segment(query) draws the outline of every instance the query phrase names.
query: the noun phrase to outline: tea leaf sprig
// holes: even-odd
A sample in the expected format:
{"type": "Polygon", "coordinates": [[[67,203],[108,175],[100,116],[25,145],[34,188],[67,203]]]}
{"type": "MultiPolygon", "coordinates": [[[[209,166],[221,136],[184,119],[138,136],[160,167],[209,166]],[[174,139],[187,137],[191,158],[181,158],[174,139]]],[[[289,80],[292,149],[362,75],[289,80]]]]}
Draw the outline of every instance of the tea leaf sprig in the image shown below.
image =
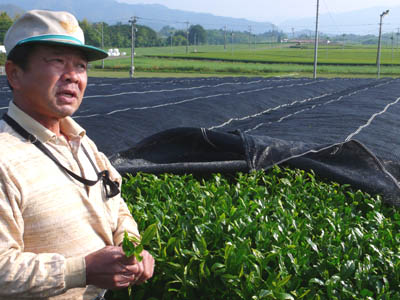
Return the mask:
{"type": "Polygon", "coordinates": [[[141,262],[143,258],[140,254],[141,254],[144,249],[144,246],[148,245],[156,234],[157,232],[157,223],[156,225],[155,223],[148,226],[142,235],[140,241],[137,237],[128,235],[127,231],[124,232],[124,240],[123,238],[122,248],[125,254],[128,258],[133,256],[134,255],[138,262],[141,262]]]}
{"type": "MultiPolygon", "coordinates": [[[[134,255],[137,261],[141,262],[144,258],[140,255],[144,249],[144,246],[148,245],[156,234],[157,232],[157,224],[155,223],[148,226],[142,235],[140,240],[134,236],[129,236],[127,231],[124,232],[124,237],[122,245],[122,248],[125,254],[128,258],[134,255]]],[[[128,295],[129,299],[133,299],[132,286],[128,286],[128,295]]]]}

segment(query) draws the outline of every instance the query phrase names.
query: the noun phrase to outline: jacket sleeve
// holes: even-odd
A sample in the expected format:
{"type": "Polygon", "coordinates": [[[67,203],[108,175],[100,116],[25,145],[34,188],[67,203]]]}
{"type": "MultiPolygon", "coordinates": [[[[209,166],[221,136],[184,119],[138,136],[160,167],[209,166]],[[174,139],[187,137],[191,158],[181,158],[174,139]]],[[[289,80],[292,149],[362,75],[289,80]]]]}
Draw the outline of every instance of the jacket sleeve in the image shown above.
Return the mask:
{"type": "Polygon", "coordinates": [[[29,252],[24,252],[24,222],[21,207],[21,196],[18,188],[18,184],[13,178],[12,174],[8,173],[0,166],[0,297],[9,298],[37,298],[53,296],[63,293],[69,288],[85,286],[85,271],[84,258],[79,257],[66,259],[64,256],[54,253],[45,253],[37,254],[29,252]]]}

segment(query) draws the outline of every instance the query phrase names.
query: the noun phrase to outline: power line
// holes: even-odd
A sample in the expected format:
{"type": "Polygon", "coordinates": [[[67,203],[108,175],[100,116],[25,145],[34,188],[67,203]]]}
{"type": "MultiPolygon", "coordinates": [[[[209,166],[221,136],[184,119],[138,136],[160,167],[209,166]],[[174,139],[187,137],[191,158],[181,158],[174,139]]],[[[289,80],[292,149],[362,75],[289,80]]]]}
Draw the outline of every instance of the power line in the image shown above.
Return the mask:
{"type": "Polygon", "coordinates": [[[334,24],[335,27],[337,27],[336,23],[332,15],[331,14],[329,9],[327,5],[325,0],[323,0],[323,2],[325,6],[329,16],[330,16],[331,19],[334,24]]]}

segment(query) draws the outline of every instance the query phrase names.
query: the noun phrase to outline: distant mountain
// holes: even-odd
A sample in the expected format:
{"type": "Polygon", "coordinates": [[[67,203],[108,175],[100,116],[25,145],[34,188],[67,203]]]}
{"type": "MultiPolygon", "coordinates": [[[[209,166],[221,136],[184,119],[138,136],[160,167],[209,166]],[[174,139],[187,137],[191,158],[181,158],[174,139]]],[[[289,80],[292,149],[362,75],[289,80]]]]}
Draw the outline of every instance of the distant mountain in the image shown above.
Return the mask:
{"type": "Polygon", "coordinates": [[[208,13],[198,13],[166,8],[166,6],[155,4],[134,4],[120,3],[113,0],[16,0],[1,0],[20,7],[25,10],[36,9],[64,10],[72,13],[80,20],[86,19],[91,22],[98,22],[103,21],[111,25],[120,22],[125,24],[134,16],[138,17],[138,24],[148,26],[158,31],[165,26],[170,26],[176,28],[186,28],[186,21],[191,25],[200,24],[206,29],[222,29],[225,25],[227,30],[242,31],[249,31],[250,27],[252,33],[262,33],[277,28],[274,24],[267,22],[257,22],[244,19],[233,18],[216,16],[208,13]]]}
{"type": "MultiPolygon", "coordinates": [[[[138,17],[138,24],[148,26],[158,31],[165,26],[169,26],[179,29],[185,29],[187,21],[191,25],[201,24],[205,29],[222,29],[226,26],[227,31],[250,31],[257,34],[272,30],[283,30],[290,37],[305,31],[315,32],[315,17],[308,18],[290,19],[276,25],[269,22],[257,22],[244,19],[224,17],[206,13],[199,13],[170,9],[165,6],[157,4],[135,4],[121,3],[114,0],[0,0],[0,11],[6,11],[11,16],[21,14],[24,10],[37,9],[65,10],[71,12],[80,20],[86,19],[91,22],[98,22],[103,21],[111,25],[120,22],[126,25],[133,16],[138,17]]],[[[400,6],[395,7],[377,7],[342,13],[327,13],[319,15],[319,31],[327,35],[356,34],[366,35],[367,34],[378,35],[380,14],[389,8],[391,12],[384,18],[383,33],[400,31],[400,6]]]]}
{"type": "Polygon", "coordinates": [[[16,16],[21,15],[24,13],[24,10],[17,6],[12,4],[0,4],[0,12],[5,11],[8,15],[9,16],[13,18],[16,16]]]}
{"type": "MultiPolygon", "coordinates": [[[[329,35],[335,35],[353,33],[353,34],[368,35],[366,34],[378,35],[379,31],[380,14],[388,9],[390,7],[376,7],[343,13],[335,13],[321,14],[319,17],[319,31],[329,35]]],[[[315,25],[316,17],[312,18],[291,19],[276,25],[285,32],[290,33],[289,36],[293,33],[304,30],[311,30],[315,31],[315,25]]],[[[394,32],[398,32],[400,25],[400,6],[396,7],[391,7],[389,14],[384,17],[382,31],[383,33],[394,32]]]]}

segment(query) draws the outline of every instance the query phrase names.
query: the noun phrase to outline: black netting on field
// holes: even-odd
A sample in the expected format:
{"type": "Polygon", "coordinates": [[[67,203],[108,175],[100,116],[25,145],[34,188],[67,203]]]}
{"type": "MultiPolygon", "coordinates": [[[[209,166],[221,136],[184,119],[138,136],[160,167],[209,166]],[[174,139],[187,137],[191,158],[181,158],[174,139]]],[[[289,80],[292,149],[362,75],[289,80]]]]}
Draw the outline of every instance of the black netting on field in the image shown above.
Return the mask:
{"type": "MultiPolygon", "coordinates": [[[[303,78],[212,78],[120,79],[90,78],[84,101],[74,118],[86,129],[89,135],[122,173],[143,171],[157,173],[165,172],[206,174],[214,172],[228,173],[268,168],[275,164],[285,164],[309,170],[313,169],[318,175],[343,183],[349,183],[370,193],[381,193],[388,203],[399,205],[400,155],[400,79],[319,79],[315,80],[303,78]]],[[[5,82],[5,77],[0,77],[0,113],[4,112],[12,96],[5,82]]]]}

